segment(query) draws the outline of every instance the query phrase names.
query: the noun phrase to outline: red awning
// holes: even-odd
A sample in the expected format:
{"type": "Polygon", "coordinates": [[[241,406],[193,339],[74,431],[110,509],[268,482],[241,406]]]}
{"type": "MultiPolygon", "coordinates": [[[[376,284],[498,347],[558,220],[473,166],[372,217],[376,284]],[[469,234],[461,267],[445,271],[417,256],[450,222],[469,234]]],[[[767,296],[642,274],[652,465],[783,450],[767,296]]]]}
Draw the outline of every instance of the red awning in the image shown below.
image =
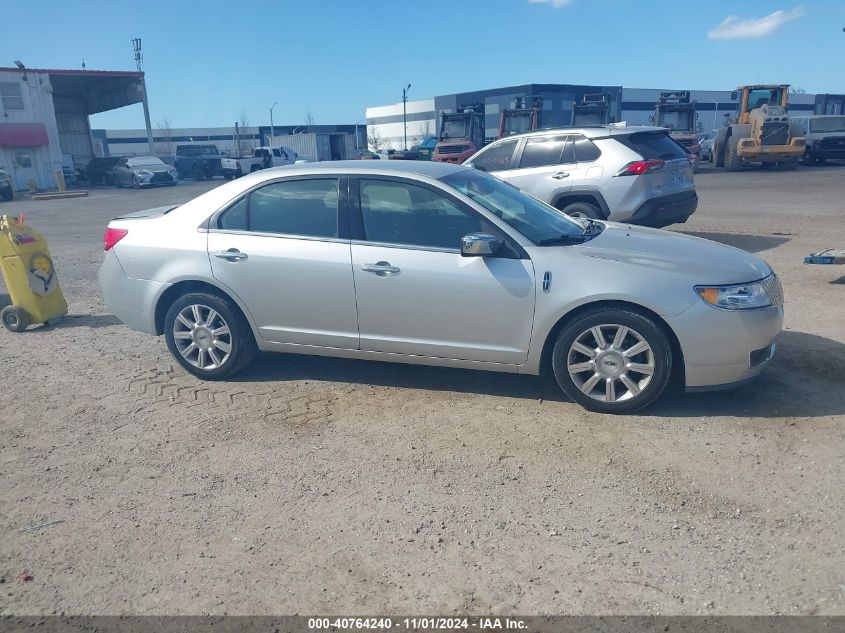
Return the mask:
{"type": "Polygon", "coordinates": [[[28,147],[46,145],[48,144],[48,138],[45,126],[41,123],[0,123],[0,146],[19,146],[28,147]]]}

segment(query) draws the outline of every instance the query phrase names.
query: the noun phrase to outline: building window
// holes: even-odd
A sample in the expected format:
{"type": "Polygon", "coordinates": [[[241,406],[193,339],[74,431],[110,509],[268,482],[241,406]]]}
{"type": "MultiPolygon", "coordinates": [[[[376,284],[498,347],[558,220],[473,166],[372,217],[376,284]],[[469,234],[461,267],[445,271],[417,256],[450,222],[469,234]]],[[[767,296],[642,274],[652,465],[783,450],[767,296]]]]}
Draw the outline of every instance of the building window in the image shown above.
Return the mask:
{"type": "Polygon", "coordinates": [[[0,85],[0,99],[1,97],[4,110],[8,111],[24,109],[23,100],[20,85],[16,83],[1,82],[0,85]]]}
{"type": "Polygon", "coordinates": [[[29,148],[15,149],[14,156],[14,163],[17,168],[30,168],[33,166],[32,153],[29,148]]]}

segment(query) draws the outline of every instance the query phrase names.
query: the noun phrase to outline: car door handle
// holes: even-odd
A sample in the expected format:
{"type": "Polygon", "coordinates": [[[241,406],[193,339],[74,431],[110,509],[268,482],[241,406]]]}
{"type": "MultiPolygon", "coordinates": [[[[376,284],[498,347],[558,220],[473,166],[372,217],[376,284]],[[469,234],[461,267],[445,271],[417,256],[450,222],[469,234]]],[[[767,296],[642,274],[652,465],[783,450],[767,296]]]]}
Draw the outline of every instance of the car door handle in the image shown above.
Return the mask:
{"type": "Polygon", "coordinates": [[[239,251],[239,250],[233,248],[223,251],[217,251],[213,253],[214,256],[232,262],[244,260],[248,258],[248,255],[239,251]]]}
{"type": "Polygon", "coordinates": [[[362,264],[361,269],[366,272],[370,272],[382,277],[398,274],[402,271],[400,268],[392,265],[388,262],[380,261],[374,264],[362,264]]]}
{"type": "Polygon", "coordinates": [[[554,179],[559,179],[557,180],[563,179],[569,177],[570,174],[566,172],[558,172],[551,176],[554,179]]]}

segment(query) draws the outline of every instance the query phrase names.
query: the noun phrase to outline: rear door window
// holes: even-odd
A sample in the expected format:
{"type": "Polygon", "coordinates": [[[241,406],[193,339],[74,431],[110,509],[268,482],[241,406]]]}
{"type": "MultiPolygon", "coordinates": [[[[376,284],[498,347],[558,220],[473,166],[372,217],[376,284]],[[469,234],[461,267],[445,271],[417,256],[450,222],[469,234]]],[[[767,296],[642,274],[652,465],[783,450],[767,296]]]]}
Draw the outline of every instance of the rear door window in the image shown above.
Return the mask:
{"type": "Polygon", "coordinates": [[[483,150],[472,162],[475,165],[487,172],[494,172],[513,168],[513,155],[518,143],[518,140],[509,140],[483,150]]]}
{"type": "Polygon", "coordinates": [[[596,160],[600,157],[601,152],[597,146],[592,141],[581,135],[574,135],[571,137],[574,144],[575,157],[577,162],[591,162],[596,160]]]}
{"type": "Polygon", "coordinates": [[[643,159],[650,160],[657,159],[664,160],[671,160],[683,158],[687,159],[687,152],[681,145],[669,137],[668,133],[662,132],[641,132],[628,135],[621,135],[613,137],[619,142],[640,154],[643,159]]]}
{"type": "Polygon", "coordinates": [[[561,164],[563,151],[567,140],[567,136],[556,136],[554,137],[532,137],[527,139],[520,160],[519,168],[527,168],[548,166],[561,164]]]}

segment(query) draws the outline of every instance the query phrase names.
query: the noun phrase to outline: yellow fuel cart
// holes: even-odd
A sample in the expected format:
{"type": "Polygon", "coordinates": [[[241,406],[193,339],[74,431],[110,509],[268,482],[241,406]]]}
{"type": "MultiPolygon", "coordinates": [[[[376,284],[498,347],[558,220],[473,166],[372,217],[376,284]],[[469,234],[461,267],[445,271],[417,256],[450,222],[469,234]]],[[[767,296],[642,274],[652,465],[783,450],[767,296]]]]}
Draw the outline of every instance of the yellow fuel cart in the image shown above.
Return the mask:
{"type": "Polygon", "coordinates": [[[23,223],[23,216],[16,219],[3,215],[0,219],[0,267],[13,304],[5,307],[0,312],[3,325],[10,331],[20,332],[33,323],[54,324],[67,314],[67,305],[58,282],[54,265],[46,242],[41,235],[23,223]]]}

